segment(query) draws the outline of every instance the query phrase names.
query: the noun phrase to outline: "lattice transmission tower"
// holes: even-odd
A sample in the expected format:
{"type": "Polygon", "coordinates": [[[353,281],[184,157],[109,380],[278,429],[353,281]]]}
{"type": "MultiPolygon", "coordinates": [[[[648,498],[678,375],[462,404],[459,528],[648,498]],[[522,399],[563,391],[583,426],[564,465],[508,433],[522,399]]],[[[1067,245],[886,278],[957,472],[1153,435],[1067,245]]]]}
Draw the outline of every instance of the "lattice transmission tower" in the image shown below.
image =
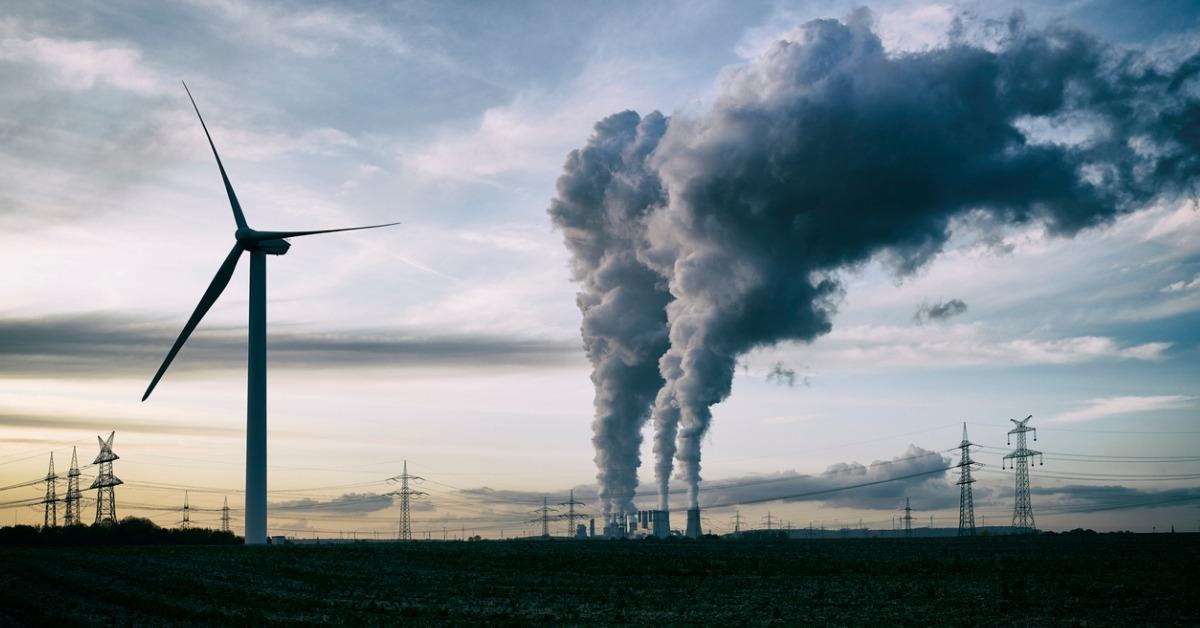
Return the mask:
{"type": "Polygon", "coordinates": [[[960,487],[960,500],[958,530],[958,536],[974,536],[976,532],[973,500],[972,485],[975,481],[971,474],[972,468],[977,464],[970,458],[970,448],[973,444],[968,440],[966,423],[964,421],[962,441],[959,446],[960,452],[960,461],[957,467],[960,473],[957,483],[960,487]]]}
{"type": "Polygon", "coordinates": [[[106,440],[97,436],[100,447],[100,451],[93,463],[100,465],[98,475],[88,489],[97,489],[96,524],[108,524],[115,523],[117,519],[115,503],[115,494],[114,487],[124,483],[113,474],[113,461],[120,458],[112,450],[115,433],[114,430],[106,440]]]}
{"type": "Polygon", "coordinates": [[[64,501],[65,505],[64,522],[64,526],[81,525],[81,493],[79,484],[81,475],[78,465],[76,448],[73,448],[71,464],[67,477],[68,478],[67,493],[64,501]]]}
{"type": "Polygon", "coordinates": [[[57,504],[58,500],[56,494],[57,480],[59,476],[55,473],[53,452],[51,452],[48,472],[45,477],[46,487],[46,492],[44,500],[44,520],[43,527],[48,528],[57,526],[57,504]]]}
{"type": "Polygon", "coordinates": [[[557,505],[561,507],[564,506],[569,510],[565,513],[558,515],[559,518],[564,519],[567,523],[567,538],[577,538],[577,533],[576,520],[581,520],[589,518],[586,514],[576,511],[575,507],[584,505],[584,503],[576,501],[573,496],[573,488],[569,494],[569,498],[567,502],[562,502],[557,505]]]}
{"type": "Polygon", "coordinates": [[[224,499],[224,503],[222,508],[221,521],[221,532],[230,532],[230,512],[227,495],[224,499]]]}
{"type": "Polygon", "coordinates": [[[1042,452],[1029,449],[1026,445],[1026,434],[1033,431],[1033,441],[1037,440],[1036,429],[1027,425],[1033,416],[1031,415],[1022,420],[1009,419],[1017,426],[1008,433],[1010,446],[1012,436],[1017,435],[1017,448],[1003,457],[1002,468],[1010,461],[1015,471],[1015,500],[1011,526],[1015,529],[1030,532],[1036,529],[1030,494],[1029,463],[1031,458],[1038,457],[1039,465],[1043,464],[1042,452]]]}
{"type": "Polygon", "coordinates": [[[188,529],[191,527],[190,518],[190,509],[188,497],[188,491],[185,490],[185,497],[182,509],[182,520],[180,524],[182,529],[188,529]]]}
{"type": "Polygon", "coordinates": [[[910,499],[906,496],[906,502],[904,519],[904,533],[906,537],[912,537],[912,510],[910,504],[910,499]]]}
{"type": "Polygon", "coordinates": [[[540,516],[537,518],[530,520],[530,522],[536,522],[540,521],[541,525],[541,537],[545,539],[550,539],[550,527],[549,522],[552,517],[551,514],[557,509],[552,507],[548,506],[548,498],[544,496],[543,501],[543,506],[531,512],[540,516]]]}
{"type": "Polygon", "coordinates": [[[427,493],[412,488],[409,482],[418,483],[424,481],[422,477],[411,475],[407,472],[407,461],[404,460],[402,474],[388,479],[390,483],[395,484],[399,483],[400,489],[389,494],[399,496],[401,503],[401,514],[398,526],[398,541],[412,541],[411,516],[411,500],[423,498],[427,493]]]}

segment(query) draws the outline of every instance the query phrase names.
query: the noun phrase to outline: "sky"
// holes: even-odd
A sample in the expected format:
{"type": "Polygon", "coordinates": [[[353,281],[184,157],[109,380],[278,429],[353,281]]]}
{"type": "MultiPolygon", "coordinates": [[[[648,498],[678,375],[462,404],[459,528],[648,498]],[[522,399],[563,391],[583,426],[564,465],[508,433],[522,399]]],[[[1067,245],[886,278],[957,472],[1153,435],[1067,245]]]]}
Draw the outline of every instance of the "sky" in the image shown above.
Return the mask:
{"type": "MultiPolygon", "coordinates": [[[[76,446],[83,466],[97,454],[94,436],[116,430],[118,511],[173,525],[187,489],[194,520],[214,526],[224,497],[240,509],[244,452],[246,263],[147,402],[140,395],[228,249],[234,225],[212,157],[180,81],[191,87],[252,227],[273,229],[325,228],[400,221],[398,228],[303,238],[268,264],[270,529],[291,534],[394,534],[399,508],[387,494],[405,459],[427,494],[414,513],[416,533],[521,534],[543,496],[560,503],[570,489],[596,513],[592,393],[566,246],[546,213],[568,152],[585,145],[597,120],[624,110],[686,116],[708,111],[723,79],[809,19],[846,19],[860,2],[381,3],[331,4],[174,0],[160,3],[88,2],[5,3],[0,19],[0,306],[0,488],[43,477],[51,451],[61,473],[76,446]]],[[[990,526],[1009,522],[1013,472],[1000,469],[1011,419],[1032,415],[1045,460],[1032,471],[1036,520],[1043,529],[1194,529],[1200,462],[1200,204],[1184,196],[1154,200],[1142,209],[1066,238],[1030,223],[982,240],[960,224],[938,258],[898,279],[879,258],[844,270],[833,330],[811,342],[758,348],[740,358],[730,398],[717,405],[704,443],[705,527],[727,531],[736,506],[750,523],[768,514],[799,525],[865,523],[886,529],[909,495],[918,520],[956,526],[958,492],[952,472],[931,473],[883,488],[801,498],[802,493],[955,464],[964,421],[979,450],[975,504],[990,526]]],[[[1070,24],[1114,45],[1172,59],[1196,52],[1200,14],[1191,2],[900,2],[868,3],[886,52],[896,56],[944,48],[956,19],[981,25],[1021,11],[1030,25],[1070,24]]],[[[40,523],[42,484],[0,492],[0,522],[40,523]]],[[[639,506],[655,502],[648,441],[643,447],[639,506]]]]}

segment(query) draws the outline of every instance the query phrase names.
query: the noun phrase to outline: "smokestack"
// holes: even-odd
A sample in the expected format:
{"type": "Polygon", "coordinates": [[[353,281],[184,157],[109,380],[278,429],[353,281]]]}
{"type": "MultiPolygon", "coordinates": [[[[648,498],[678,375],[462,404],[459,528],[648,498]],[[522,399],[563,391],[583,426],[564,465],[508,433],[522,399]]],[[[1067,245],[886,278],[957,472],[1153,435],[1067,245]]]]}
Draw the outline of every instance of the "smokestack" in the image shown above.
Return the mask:
{"type": "Polygon", "coordinates": [[[595,518],[594,517],[590,519],[590,535],[593,539],[596,537],[595,518]]]}
{"type": "Polygon", "coordinates": [[[696,539],[702,535],[701,526],[700,509],[698,508],[689,508],[687,511],[687,518],[686,537],[696,539]]]}
{"type": "Polygon", "coordinates": [[[653,518],[653,533],[655,537],[662,539],[667,538],[670,534],[669,510],[657,510],[652,512],[653,518]]]}

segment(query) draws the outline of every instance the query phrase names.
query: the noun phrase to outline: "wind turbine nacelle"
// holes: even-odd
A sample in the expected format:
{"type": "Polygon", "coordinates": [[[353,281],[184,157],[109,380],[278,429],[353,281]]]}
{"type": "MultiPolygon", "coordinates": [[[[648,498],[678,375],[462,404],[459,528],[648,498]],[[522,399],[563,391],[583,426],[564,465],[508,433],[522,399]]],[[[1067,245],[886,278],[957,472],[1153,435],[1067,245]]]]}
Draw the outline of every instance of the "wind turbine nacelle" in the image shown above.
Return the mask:
{"type": "Polygon", "coordinates": [[[258,250],[270,255],[282,255],[286,253],[291,246],[289,242],[283,239],[272,239],[254,242],[252,250],[258,250]]]}

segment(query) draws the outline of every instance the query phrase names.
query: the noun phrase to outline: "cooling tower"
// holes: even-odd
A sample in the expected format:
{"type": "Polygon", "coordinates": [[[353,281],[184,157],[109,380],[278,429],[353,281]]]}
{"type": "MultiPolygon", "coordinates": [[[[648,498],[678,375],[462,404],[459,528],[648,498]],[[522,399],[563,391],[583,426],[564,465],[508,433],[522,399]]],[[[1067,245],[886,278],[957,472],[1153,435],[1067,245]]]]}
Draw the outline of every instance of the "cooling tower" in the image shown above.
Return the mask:
{"type": "Polygon", "coordinates": [[[652,512],[653,520],[653,533],[655,537],[665,539],[670,535],[669,511],[663,510],[657,510],[652,512]]]}
{"type": "Polygon", "coordinates": [[[700,508],[690,508],[687,512],[687,516],[686,537],[696,539],[701,536],[701,529],[700,508]]]}

